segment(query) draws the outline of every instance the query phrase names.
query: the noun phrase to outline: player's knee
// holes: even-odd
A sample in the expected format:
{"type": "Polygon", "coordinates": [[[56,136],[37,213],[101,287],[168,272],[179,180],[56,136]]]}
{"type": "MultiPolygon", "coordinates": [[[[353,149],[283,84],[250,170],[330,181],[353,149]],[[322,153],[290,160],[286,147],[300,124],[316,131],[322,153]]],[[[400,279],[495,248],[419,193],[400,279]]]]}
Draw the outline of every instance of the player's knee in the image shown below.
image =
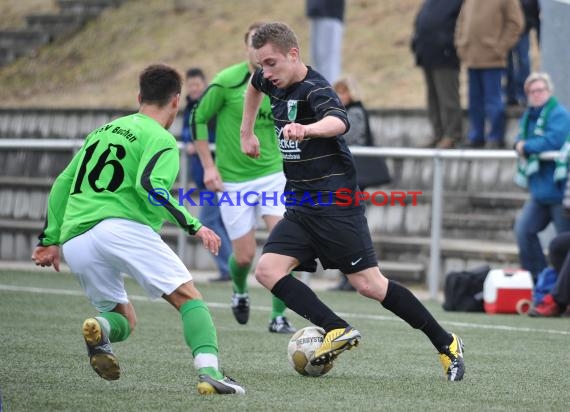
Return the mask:
{"type": "Polygon", "coordinates": [[[257,281],[263,285],[265,285],[272,277],[274,273],[271,269],[273,269],[262,259],[260,259],[260,260],[256,266],[255,273],[255,277],[257,281]]]}
{"type": "Polygon", "coordinates": [[[255,255],[255,251],[251,252],[249,251],[245,251],[247,252],[242,252],[238,254],[234,255],[235,260],[238,266],[242,267],[246,267],[251,265],[253,261],[255,255]]]}
{"type": "Polygon", "coordinates": [[[387,290],[388,280],[380,271],[374,268],[369,270],[365,273],[350,275],[349,280],[358,293],[365,297],[380,301],[384,299],[387,290]]]}
{"type": "Polygon", "coordinates": [[[181,285],[170,294],[168,295],[163,295],[163,298],[172,305],[178,310],[180,310],[180,307],[185,303],[190,300],[203,299],[203,298],[200,292],[195,286],[194,281],[190,281],[181,285]]]}

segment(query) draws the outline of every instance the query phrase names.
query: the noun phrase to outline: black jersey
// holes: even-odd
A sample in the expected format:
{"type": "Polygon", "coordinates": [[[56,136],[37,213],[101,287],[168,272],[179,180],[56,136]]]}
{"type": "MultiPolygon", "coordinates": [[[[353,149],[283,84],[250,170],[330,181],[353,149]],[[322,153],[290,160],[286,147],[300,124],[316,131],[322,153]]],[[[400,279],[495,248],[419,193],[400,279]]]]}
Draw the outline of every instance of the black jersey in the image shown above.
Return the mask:
{"type": "Polygon", "coordinates": [[[305,212],[334,215],[345,213],[355,213],[355,208],[360,209],[358,202],[348,201],[348,196],[353,197],[354,192],[358,190],[356,180],[356,172],[352,155],[343,137],[307,138],[300,142],[286,140],[281,132],[287,123],[313,124],[326,116],[336,116],[346,124],[348,131],[349,125],[346,111],[332,87],[322,75],[308,67],[307,75],[302,81],[284,89],[278,88],[264,79],[262,69],[258,69],[252,77],[251,83],[253,87],[269,96],[277,134],[284,164],[284,170],[287,180],[285,191],[287,207],[305,212]],[[340,194],[339,189],[347,189],[340,194]]]}

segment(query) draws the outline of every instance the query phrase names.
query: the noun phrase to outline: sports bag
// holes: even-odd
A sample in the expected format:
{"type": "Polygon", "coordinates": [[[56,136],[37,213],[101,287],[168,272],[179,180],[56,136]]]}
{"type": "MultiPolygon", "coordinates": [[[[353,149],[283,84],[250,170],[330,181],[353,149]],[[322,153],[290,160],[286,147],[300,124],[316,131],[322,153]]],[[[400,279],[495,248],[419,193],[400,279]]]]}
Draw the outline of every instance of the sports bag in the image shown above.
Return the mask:
{"type": "Polygon", "coordinates": [[[483,285],[486,277],[491,268],[487,265],[484,265],[470,269],[456,272],[449,272],[446,276],[444,284],[444,296],[445,300],[442,306],[444,310],[449,311],[480,312],[484,312],[483,291],[483,285]]]}

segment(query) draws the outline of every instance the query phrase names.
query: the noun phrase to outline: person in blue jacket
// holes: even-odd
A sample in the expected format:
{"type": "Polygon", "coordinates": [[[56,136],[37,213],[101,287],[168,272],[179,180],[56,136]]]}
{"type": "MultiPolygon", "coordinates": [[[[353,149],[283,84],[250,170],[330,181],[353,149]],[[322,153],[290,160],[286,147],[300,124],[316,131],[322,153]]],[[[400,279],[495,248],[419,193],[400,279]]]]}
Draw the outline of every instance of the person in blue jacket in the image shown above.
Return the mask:
{"type": "Polygon", "coordinates": [[[520,121],[520,131],[514,146],[519,157],[515,182],[522,187],[528,189],[530,196],[516,220],[514,230],[519,250],[520,265],[530,272],[536,281],[538,274],[548,265],[538,236],[552,221],[557,233],[570,231],[570,220],[564,214],[562,203],[567,176],[567,156],[561,156],[556,161],[539,159],[539,155],[544,152],[561,150],[570,132],[570,115],[566,108],[560,104],[553,95],[553,86],[550,77],[545,73],[532,73],[525,82],[524,88],[527,97],[528,105],[520,121]]]}
{"type": "MultiPolygon", "coordinates": [[[[204,73],[202,69],[197,67],[187,69],[185,78],[186,98],[186,104],[182,116],[182,122],[181,139],[185,144],[187,155],[189,176],[194,182],[198,190],[203,191],[207,189],[204,183],[204,171],[199,157],[194,147],[193,138],[190,126],[190,119],[192,111],[200,98],[206,89],[208,84],[204,73]]],[[[219,271],[219,276],[215,278],[210,279],[210,281],[230,281],[228,261],[229,257],[232,253],[232,245],[221,217],[221,213],[218,205],[207,202],[202,202],[199,217],[204,224],[211,228],[220,236],[222,243],[218,256],[213,256],[219,271]]],[[[208,134],[210,143],[215,143],[216,121],[214,117],[208,124],[208,134]]]]}

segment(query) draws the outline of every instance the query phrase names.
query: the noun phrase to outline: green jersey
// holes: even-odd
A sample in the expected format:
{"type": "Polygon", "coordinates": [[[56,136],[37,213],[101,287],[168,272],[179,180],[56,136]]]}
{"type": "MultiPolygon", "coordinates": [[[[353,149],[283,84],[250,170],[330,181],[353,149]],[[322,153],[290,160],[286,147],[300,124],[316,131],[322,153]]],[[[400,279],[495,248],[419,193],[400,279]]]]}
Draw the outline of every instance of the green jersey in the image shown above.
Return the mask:
{"type": "Polygon", "coordinates": [[[62,243],[87,231],[101,221],[108,218],[123,218],[146,224],[158,232],[166,219],[193,234],[202,226],[186,209],[170,196],[170,190],[178,174],[179,166],[179,152],[175,138],[155,120],[141,113],[137,113],[117,119],[97,129],[88,135],[82,148],[55,181],[49,196],[45,229],[40,236],[40,244],[44,246],[62,243]]]}
{"type": "Polygon", "coordinates": [[[223,181],[235,183],[247,181],[282,171],[282,161],[270,106],[269,98],[264,96],[254,127],[254,132],[260,143],[260,157],[256,159],[251,158],[241,152],[240,131],[245,93],[250,79],[249,67],[246,61],[221,71],[213,80],[195,107],[191,120],[192,134],[198,140],[208,140],[207,122],[216,115],[216,165],[223,181]]]}

